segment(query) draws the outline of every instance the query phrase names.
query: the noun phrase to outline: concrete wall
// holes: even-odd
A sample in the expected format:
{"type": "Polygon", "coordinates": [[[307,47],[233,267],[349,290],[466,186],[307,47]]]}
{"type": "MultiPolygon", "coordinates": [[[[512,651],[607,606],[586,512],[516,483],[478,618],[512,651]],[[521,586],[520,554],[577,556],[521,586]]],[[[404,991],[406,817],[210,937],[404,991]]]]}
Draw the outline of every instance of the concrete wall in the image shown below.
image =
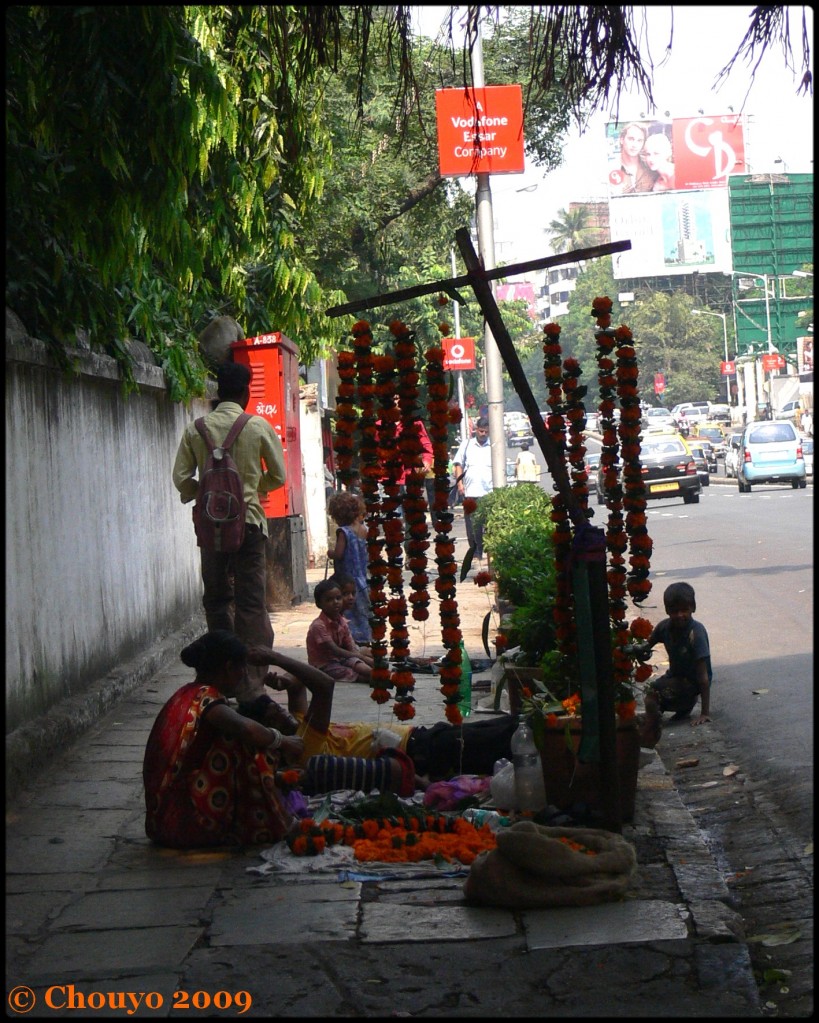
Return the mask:
{"type": "Polygon", "coordinates": [[[301,401],[300,428],[301,432],[306,534],[308,564],[312,566],[324,564],[328,547],[328,540],[321,415],[315,403],[301,401]]]}
{"type": "Polygon", "coordinates": [[[81,693],[129,660],[138,657],[202,611],[199,559],[191,522],[191,505],[182,506],[170,477],[179,438],[186,423],[210,408],[203,400],[187,408],[169,400],[163,370],[147,363],[135,371],[141,392],[124,397],[114,359],[78,351],[79,376],[64,376],[53,364],[42,342],[6,330],[6,735],[68,697],[81,693]]]}

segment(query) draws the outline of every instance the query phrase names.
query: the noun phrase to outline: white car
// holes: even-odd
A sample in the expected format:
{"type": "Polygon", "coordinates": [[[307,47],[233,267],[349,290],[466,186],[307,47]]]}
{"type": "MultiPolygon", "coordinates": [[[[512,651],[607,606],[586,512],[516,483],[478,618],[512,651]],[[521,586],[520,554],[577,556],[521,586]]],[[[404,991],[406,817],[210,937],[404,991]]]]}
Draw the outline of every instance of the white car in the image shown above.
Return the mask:
{"type": "Polygon", "coordinates": [[[736,478],[737,472],[737,462],[740,445],[742,437],[742,433],[734,433],[727,439],[725,455],[725,472],[727,478],[736,478]]]}
{"type": "Polygon", "coordinates": [[[700,402],[689,402],[676,405],[670,411],[679,425],[680,417],[683,414],[689,427],[695,423],[706,423],[710,410],[710,403],[704,401],[700,402]]]}
{"type": "Polygon", "coordinates": [[[785,403],[775,414],[775,419],[795,419],[797,414],[801,409],[801,403],[797,400],[793,400],[785,403]]]}
{"type": "Polygon", "coordinates": [[[811,438],[802,437],[802,448],[806,471],[806,475],[812,477],[813,475],[814,451],[814,440],[811,438]]]}
{"type": "Polygon", "coordinates": [[[642,418],[643,426],[647,428],[659,426],[664,427],[668,426],[672,427],[676,427],[676,422],[675,418],[669,410],[659,407],[652,407],[643,411],[642,418]]]}

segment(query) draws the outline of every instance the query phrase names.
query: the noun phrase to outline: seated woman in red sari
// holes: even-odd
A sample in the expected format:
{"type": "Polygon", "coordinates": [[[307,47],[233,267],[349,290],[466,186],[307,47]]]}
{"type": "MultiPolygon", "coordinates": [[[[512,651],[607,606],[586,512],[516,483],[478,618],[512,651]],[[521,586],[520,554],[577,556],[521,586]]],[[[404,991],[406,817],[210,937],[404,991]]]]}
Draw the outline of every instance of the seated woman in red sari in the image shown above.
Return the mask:
{"type": "MultiPolygon", "coordinates": [[[[304,742],[239,714],[228,703],[247,673],[248,649],[233,633],[219,629],[205,634],[181,651],[182,662],[196,670],[196,679],[180,688],[161,709],[148,740],[143,766],[146,807],[146,833],[151,840],[163,846],[183,849],[210,846],[273,843],[282,839],[293,821],[275,785],[275,773],[280,761],[299,761],[304,742]]],[[[303,672],[305,667],[289,658],[267,650],[265,663],[274,663],[283,670],[303,672]]]]}

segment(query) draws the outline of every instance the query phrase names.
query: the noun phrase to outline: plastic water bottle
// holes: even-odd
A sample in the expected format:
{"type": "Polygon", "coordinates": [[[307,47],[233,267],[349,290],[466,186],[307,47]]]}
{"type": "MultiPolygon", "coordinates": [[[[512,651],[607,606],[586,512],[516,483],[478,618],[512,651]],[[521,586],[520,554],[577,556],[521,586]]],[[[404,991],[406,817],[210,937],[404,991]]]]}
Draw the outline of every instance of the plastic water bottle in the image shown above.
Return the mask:
{"type": "Polygon", "coordinates": [[[532,731],[526,720],[522,720],[511,739],[511,749],[514,768],[516,801],[519,810],[536,812],[544,808],[547,803],[540,755],[535,743],[532,731]]]}
{"type": "Polygon", "coordinates": [[[463,718],[470,716],[472,705],[472,672],[471,663],[462,640],[460,644],[461,654],[461,671],[459,709],[463,718]]]}

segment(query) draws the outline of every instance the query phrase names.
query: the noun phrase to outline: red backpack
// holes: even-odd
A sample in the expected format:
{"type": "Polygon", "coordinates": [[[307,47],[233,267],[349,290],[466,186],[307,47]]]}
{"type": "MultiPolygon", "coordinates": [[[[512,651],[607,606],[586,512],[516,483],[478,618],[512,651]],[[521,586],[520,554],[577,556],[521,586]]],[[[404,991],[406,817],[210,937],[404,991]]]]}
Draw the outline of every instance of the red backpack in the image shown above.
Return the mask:
{"type": "Polygon", "coordinates": [[[198,546],[207,550],[223,553],[232,553],[238,551],[244,540],[246,507],[244,499],[242,476],[230,454],[231,447],[251,415],[243,412],[235,421],[221,447],[216,447],[202,417],[196,420],[194,424],[207,445],[208,455],[199,483],[199,488],[193,511],[193,519],[198,546]]]}

